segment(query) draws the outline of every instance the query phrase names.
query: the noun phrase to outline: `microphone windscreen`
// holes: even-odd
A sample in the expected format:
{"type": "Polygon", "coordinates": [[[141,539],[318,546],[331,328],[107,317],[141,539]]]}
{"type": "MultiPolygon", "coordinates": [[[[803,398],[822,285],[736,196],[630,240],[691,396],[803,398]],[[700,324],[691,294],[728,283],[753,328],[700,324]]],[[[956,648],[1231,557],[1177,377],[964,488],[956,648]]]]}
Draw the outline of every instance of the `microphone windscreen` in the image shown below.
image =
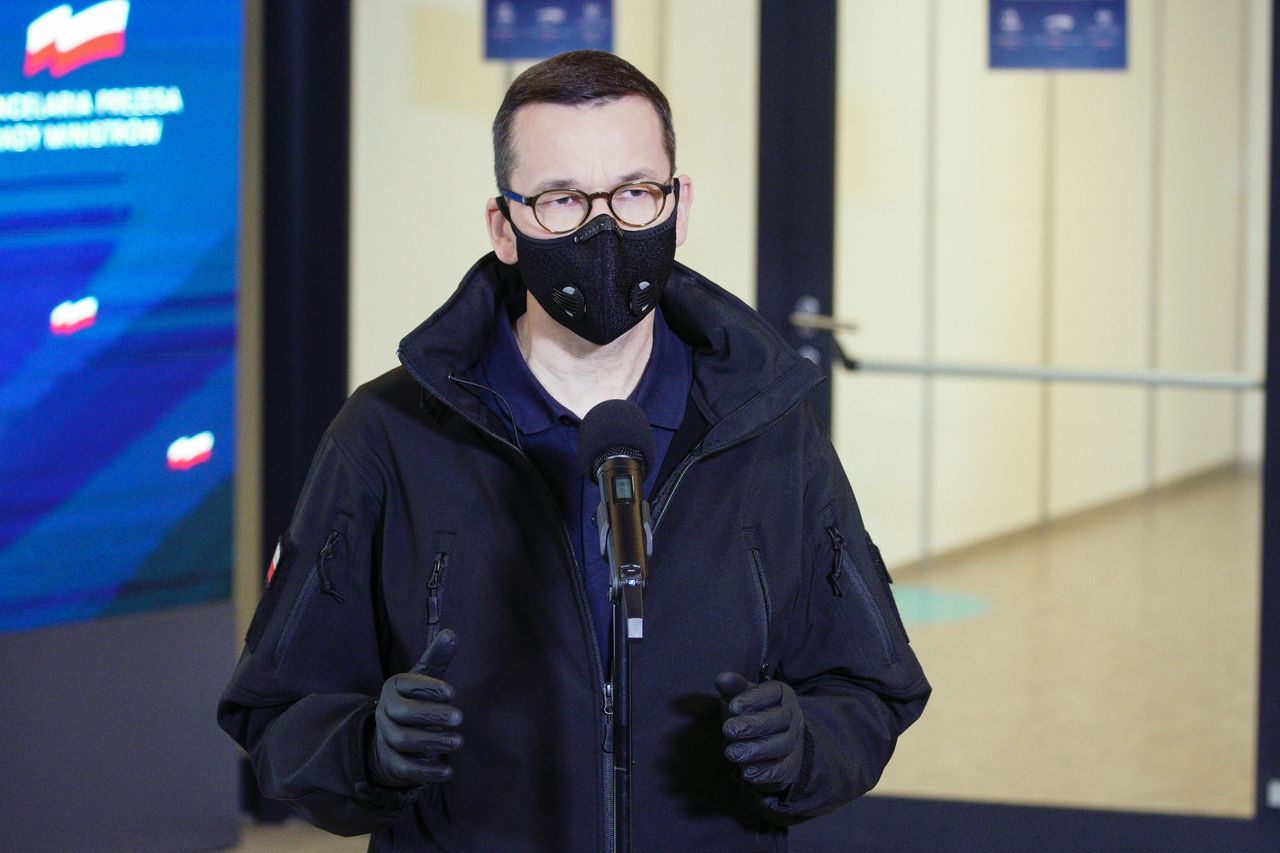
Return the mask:
{"type": "Polygon", "coordinates": [[[652,431],[647,418],[638,406],[623,400],[616,399],[603,401],[591,409],[583,419],[579,430],[578,455],[580,466],[586,476],[594,480],[597,467],[606,457],[617,455],[627,455],[637,458],[640,462],[643,474],[655,453],[652,431]]]}

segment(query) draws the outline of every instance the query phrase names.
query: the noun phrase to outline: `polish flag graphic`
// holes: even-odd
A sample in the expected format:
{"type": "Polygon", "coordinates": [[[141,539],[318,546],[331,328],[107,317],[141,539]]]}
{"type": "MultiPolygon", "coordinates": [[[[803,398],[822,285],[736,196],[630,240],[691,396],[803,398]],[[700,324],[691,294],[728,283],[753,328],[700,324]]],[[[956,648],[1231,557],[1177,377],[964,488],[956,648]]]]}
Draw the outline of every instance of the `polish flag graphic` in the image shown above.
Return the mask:
{"type": "Polygon", "coordinates": [[[50,315],[50,329],[53,334],[64,335],[70,335],[89,327],[93,325],[96,319],[100,302],[94,297],[88,296],[76,301],[65,301],[54,308],[50,315]]]}
{"type": "Polygon", "coordinates": [[[169,445],[167,453],[167,463],[170,470],[186,470],[207,461],[211,458],[214,441],[213,432],[205,431],[191,436],[183,436],[174,441],[169,445]]]}
{"type": "Polygon", "coordinates": [[[129,0],[105,0],[73,14],[71,5],[65,4],[54,8],[38,17],[28,26],[26,50],[23,75],[30,78],[46,68],[52,77],[59,78],[90,63],[123,55],[125,48],[125,31],[130,8],[129,0]]]}

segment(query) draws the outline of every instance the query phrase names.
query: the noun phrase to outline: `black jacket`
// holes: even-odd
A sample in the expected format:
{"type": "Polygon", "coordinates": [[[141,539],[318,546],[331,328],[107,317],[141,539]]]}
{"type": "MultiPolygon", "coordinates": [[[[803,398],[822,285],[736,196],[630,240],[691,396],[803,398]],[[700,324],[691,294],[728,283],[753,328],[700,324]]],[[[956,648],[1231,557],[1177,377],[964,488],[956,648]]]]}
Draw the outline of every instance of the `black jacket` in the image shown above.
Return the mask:
{"type": "MultiPolygon", "coordinates": [[[[551,491],[468,380],[508,292],[520,286],[515,271],[488,255],[473,268],[448,302],[401,343],[402,366],[355,390],[321,442],[234,675],[219,706],[219,723],[249,752],[263,793],[288,802],[316,825],[341,834],[373,833],[372,850],[610,850],[611,786],[602,668],[578,562],[551,491]],[[453,780],[408,794],[371,785],[364,771],[375,700],[386,677],[409,668],[441,627],[456,629],[460,646],[447,674],[464,714],[464,748],[450,756],[453,780]]],[[[655,543],[647,589],[645,636],[633,656],[635,850],[785,850],[785,825],[831,810],[873,787],[899,735],[921,713],[930,690],[902,629],[877,549],[868,537],[840,463],[804,399],[822,377],[742,302],[679,264],[662,300],[667,322],[695,351],[690,403],[652,501],[655,543]],[[722,670],[786,680],[799,694],[807,730],[803,776],[782,798],[757,794],[735,777],[722,754],[721,707],[712,678],[722,670]]]]}

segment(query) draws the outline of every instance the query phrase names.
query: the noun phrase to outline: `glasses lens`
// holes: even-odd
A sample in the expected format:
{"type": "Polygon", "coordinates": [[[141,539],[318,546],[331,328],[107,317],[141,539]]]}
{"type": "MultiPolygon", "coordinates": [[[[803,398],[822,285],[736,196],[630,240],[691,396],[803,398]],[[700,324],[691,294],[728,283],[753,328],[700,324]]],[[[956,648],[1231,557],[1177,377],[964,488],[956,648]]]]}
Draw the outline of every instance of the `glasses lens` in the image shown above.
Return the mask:
{"type": "Polygon", "coordinates": [[[589,208],[589,202],[585,196],[575,191],[551,191],[540,194],[534,208],[535,216],[544,229],[554,232],[574,231],[585,219],[589,208]]]}
{"type": "Polygon", "coordinates": [[[627,184],[616,189],[611,198],[611,207],[615,216],[625,224],[633,226],[647,225],[659,216],[665,203],[665,195],[661,187],[650,183],[627,184]]]}

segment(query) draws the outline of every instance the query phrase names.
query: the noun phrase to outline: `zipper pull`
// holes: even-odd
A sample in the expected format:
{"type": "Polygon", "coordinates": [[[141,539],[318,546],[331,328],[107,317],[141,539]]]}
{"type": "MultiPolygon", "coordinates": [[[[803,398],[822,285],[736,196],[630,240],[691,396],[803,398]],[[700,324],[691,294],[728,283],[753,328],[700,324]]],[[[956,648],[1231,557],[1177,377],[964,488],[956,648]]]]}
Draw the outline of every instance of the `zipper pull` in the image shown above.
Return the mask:
{"type": "Polygon", "coordinates": [[[605,717],[605,738],[603,748],[606,753],[613,753],[614,748],[613,739],[613,716],[614,712],[613,701],[613,685],[609,682],[603,683],[603,710],[605,717]]]}
{"type": "Polygon", "coordinates": [[[837,527],[833,525],[827,528],[828,535],[831,539],[834,551],[834,555],[832,567],[827,577],[835,597],[843,597],[843,592],[838,582],[844,568],[843,561],[845,542],[837,527]]]}
{"type": "Polygon", "coordinates": [[[429,613],[428,624],[434,624],[438,623],[440,615],[438,592],[447,563],[448,557],[446,553],[442,551],[434,555],[432,571],[427,584],[428,590],[428,609],[429,613]]]}
{"type": "Polygon", "coordinates": [[[325,564],[333,555],[334,546],[339,536],[338,531],[330,531],[318,558],[316,569],[321,582],[321,591],[333,598],[341,604],[344,600],[343,596],[335,588],[325,571],[325,564]]]}

